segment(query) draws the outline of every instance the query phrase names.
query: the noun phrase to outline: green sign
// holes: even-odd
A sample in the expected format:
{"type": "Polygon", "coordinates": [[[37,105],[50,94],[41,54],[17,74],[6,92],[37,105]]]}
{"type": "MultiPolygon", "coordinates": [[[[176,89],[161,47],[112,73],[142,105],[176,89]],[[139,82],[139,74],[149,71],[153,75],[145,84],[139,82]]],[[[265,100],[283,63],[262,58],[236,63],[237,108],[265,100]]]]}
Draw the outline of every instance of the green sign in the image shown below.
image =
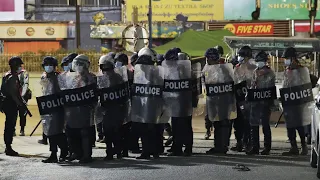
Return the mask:
{"type": "MultiPolygon", "coordinates": [[[[305,20],[309,19],[308,0],[261,0],[260,20],[305,20]]],[[[255,9],[255,0],[236,0],[236,4],[234,0],[225,0],[224,7],[224,20],[252,20],[251,14],[255,9]]],[[[320,19],[320,12],[318,9],[317,18],[315,19],[320,19]]],[[[320,7],[320,3],[319,4],[320,7]]]]}
{"type": "Polygon", "coordinates": [[[296,20],[301,19],[306,20],[304,19],[309,19],[308,2],[308,0],[266,0],[262,1],[261,2],[261,8],[260,19],[265,19],[272,20],[270,19],[279,20],[296,20]]]}
{"type": "Polygon", "coordinates": [[[255,9],[255,0],[224,0],[224,19],[227,20],[250,20],[252,19],[251,14],[255,9]]]}

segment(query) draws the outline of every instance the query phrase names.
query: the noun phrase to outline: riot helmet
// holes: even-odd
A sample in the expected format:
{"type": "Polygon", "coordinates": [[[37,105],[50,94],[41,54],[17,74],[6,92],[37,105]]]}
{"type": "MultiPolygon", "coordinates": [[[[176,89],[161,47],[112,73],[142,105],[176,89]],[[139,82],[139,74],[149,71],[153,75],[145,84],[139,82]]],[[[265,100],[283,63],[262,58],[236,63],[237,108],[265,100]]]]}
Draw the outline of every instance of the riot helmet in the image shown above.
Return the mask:
{"type": "Polygon", "coordinates": [[[244,46],[240,48],[238,52],[238,59],[239,63],[241,63],[246,59],[252,58],[252,49],[248,46],[244,46]]]}
{"type": "Polygon", "coordinates": [[[102,71],[106,71],[114,69],[115,64],[114,63],[114,58],[113,60],[112,56],[108,55],[104,55],[100,57],[99,62],[99,66],[102,71]]]}
{"type": "Polygon", "coordinates": [[[164,56],[162,54],[158,54],[157,57],[157,64],[160,65],[161,65],[163,60],[164,60],[164,56]]]}
{"type": "Polygon", "coordinates": [[[171,49],[170,49],[165,53],[164,58],[167,60],[178,60],[178,55],[179,51],[178,53],[177,49],[173,48],[171,49]]]}
{"type": "Polygon", "coordinates": [[[138,55],[137,64],[150,64],[148,65],[154,64],[154,63],[156,60],[156,55],[155,51],[152,50],[146,47],[144,48],[143,48],[139,51],[138,55]],[[151,58],[148,58],[149,57],[151,58]]]}
{"type": "Polygon", "coordinates": [[[205,55],[207,62],[209,65],[218,64],[220,59],[220,55],[217,49],[215,48],[209,48],[205,53],[205,55]]]}
{"type": "Polygon", "coordinates": [[[190,60],[190,56],[186,53],[183,52],[179,53],[178,54],[178,60],[190,60]]]}
{"type": "Polygon", "coordinates": [[[111,52],[110,51],[107,55],[111,56],[113,59],[115,58],[116,54],[117,53],[111,52]]]}
{"type": "Polygon", "coordinates": [[[44,57],[44,58],[42,62],[42,66],[44,69],[46,73],[52,73],[54,72],[56,67],[58,66],[58,62],[56,58],[51,56],[48,56],[44,57]]]}
{"type": "Polygon", "coordinates": [[[222,46],[215,46],[215,47],[218,51],[221,57],[224,53],[224,51],[222,46]]]}
{"type": "Polygon", "coordinates": [[[174,47],[173,50],[174,50],[178,53],[181,53],[182,51],[180,48],[176,47],[174,47]]]}
{"type": "Polygon", "coordinates": [[[138,53],[134,53],[131,57],[131,65],[134,66],[135,66],[136,63],[138,58],[138,53]]]}
{"type": "Polygon", "coordinates": [[[117,53],[114,58],[115,62],[116,62],[115,65],[116,67],[120,67],[124,65],[128,65],[128,56],[126,54],[122,53],[117,53]]]}
{"type": "Polygon", "coordinates": [[[296,61],[297,53],[295,48],[291,47],[287,48],[286,48],[282,55],[282,58],[285,58],[284,63],[285,66],[290,66],[294,60],[295,61],[296,61]]]}
{"type": "Polygon", "coordinates": [[[88,71],[90,66],[90,62],[88,56],[81,54],[74,58],[74,59],[72,63],[72,70],[74,70],[76,72],[83,73],[81,72],[88,71]]]}
{"type": "Polygon", "coordinates": [[[24,64],[21,58],[17,56],[14,56],[10,58],[9,61],[9,65],[11,69],[11,71],[16,71],[18,72],[22,70],[22,69],[21,65],[24,64]]]}
{"type": "Polygon", "coordinates": [[[268,54],[264,51],[260,51],[260,53],[259,51],[255,57],[256,65],[258,68],[262,68],[262,67],[266,66],[266,62],[268,61],[268,54]]]}

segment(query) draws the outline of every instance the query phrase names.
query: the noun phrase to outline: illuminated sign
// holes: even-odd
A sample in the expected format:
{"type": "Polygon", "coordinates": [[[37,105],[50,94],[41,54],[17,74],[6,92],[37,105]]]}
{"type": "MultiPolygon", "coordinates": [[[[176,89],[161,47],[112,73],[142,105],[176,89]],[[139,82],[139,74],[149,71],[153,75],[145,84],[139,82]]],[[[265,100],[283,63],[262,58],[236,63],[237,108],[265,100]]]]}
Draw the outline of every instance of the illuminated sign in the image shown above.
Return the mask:
{"type": "Polygon", "coordinates": [[[272,23],[237,23],[233,24],[226,24],[224,27],[224,29],[226,29],[238,36],[242,36],[259,35],[273,35],[274,33],[274,27],[272,23]]]}

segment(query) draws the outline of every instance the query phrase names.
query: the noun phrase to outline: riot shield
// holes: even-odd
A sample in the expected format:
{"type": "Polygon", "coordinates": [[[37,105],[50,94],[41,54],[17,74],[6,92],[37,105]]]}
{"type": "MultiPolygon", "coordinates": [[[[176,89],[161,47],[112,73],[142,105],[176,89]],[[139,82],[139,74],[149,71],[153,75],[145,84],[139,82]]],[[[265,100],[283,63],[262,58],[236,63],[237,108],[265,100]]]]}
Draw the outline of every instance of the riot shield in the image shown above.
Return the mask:
{"type": "Polygon", "coordinates": [[[103,122],[105,127],[118,127],[122,125],[125,119],[127,119],[128,114],[129,98],[129,90],[127,85],[128,81],[127,72],[127,67],[123,66],[110,71],[105,72],[97,77],[97,84],[99,91],[99,96],[101,107],[104,112],[103,122]]]}
{"type": "MultiPolygon", "coordinates": [[[[43,131],[45,135],[49,136],[63,133],[64,129],[64,124],[65,124],[63,116],[63,109],[60,110],[62,111],[58,111],[50,114],[41,115],[40,119],[41,118],[43,126],[43,131]]],[[[40,84],[42,88],[42,94],[43,96],[47,96],[51,95],[56,94],[59,92],[58,82],[57,79],[53,78],[47,78],[44,73],[40,81],[40,84]]]]}
{"type": "Polygon", "coordinates": [[[165,60],[161,63],[164,70],[164,85],[163,96],[166,108],[170,117],[184,117],[192,115],[192,92],[191,69],[191,63],[189,60],[185,60],[169,61],[165,60]]]}
{"type": "Polygon", "coordinates": [[[280,91],[281,101],[283,108],[283,112],[285,119],[287,128],[294,128],[311,124],[311,119],[313,103],[312,85],[311,83],[309,71],[305,66],[300,68],[291,70],[286,70],[284,74],[284,78],[283,87],[280,91]]]}
{"type": "Polygon", "coordinates": [[[202,94],[202,90],[201,73],[201,64],[202,63],[198,62],[191,65],[192,72],[191,70],[192,74],[191,73],[192,77],[192,92],[195,96],[196,94],[195,98],[196,96],[197,98],[196,102],[193,102],[193,107],[197,107],[198,103],[199,96],[198,98],[197,95],[198,96],[202,94]]]}
{"type": "Polygon", "coordinates": [[[235,91],[236,95],[237,102],[241,104],[239,105],[243,105],[247,91],[246,91],[249,85],[250,86],[253,75],[253,71],[257,68],[256,67],[251,61],[249,61],[242,64],[236,66],[234,72],[235,91]]]}
{"type": "MultiPolygon", "coordinates": [[[[84,128],[89,127],[94,125],[94,110],[96,105],[97,104],[94,103],[90,104],[75,106],[66,106],[64,107],[65,113],[65,118],[67,122],[67,125],[71,128],[84,128]]],[[[61,87],[61,89],[63,89],[62,93],[67,90],[83,88],[96,84],[96,77],[94,74],[88,73],[84,74],[80,74],[76,72],[67,72],[65,76],[65,82],[60,84],[65,86],[61,87]]]]}
{"type": "Polygon", "coordinates": [[[205,80],[206,90],[206,108],[209,119],[212,121],[229,120],[237,118],[236,103],[234,92],[234,86],[233,73],[232,64],[205,65],[203,72],[205,80]]]}
{"type": "Polygon", "coordinates": [[[160,66],[147,65],[137,64],[135,66],[133,87],[132,88],[132,95],[131,118],[131,122],[148,123],[159,123],[159,118],[163,110],[163,101],[162,94],[164,83],[164,75],[163,68],[160,66]]]}
{"type": "Polygon", "coordinates": [[[259,126],[261,122],[260,123],[261,119],[266,118],[270,118],[271,111],[271,107],[273,106],[275,98],[276,100],[277,98],[275,82],[275,75],[272,69],[268,68],[264,68],[260,69],[256,69],[253,73],[253,80],[252,78],[251,83],[248,87],[246,99],[247,101],[247,106],[249,110],[249,120],[251,125],[254,126],[259,126]]]}

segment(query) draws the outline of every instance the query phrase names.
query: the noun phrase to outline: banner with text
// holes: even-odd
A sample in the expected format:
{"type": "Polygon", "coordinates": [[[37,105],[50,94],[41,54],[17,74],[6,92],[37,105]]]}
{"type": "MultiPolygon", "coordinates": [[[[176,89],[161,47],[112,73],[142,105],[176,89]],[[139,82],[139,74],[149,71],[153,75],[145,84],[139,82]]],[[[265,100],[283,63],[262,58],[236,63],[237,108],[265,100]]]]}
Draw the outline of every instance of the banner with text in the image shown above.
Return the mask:
{"type": "Polygon", "coordinates": [[[237,36],[243,36],[262,35],[273,35],[274,33],[274,25],[271,23],[235,23],[231,24],[226,24],[223,28],[228,30],[237,36]]]}
{"type": "MultiPolygon", "coordinates": [[[[176,16],[181,14],[185,17],[188,17],[188,21],[206,21],[219,20],[223,20],[223,15],[224,7],[223,9],[224,0],[214,0],[216,1],[208,0],[183,0],[185,1],[177,0],[152,0],[152,21],[175,21],[180,18],[176,16]]],[[[130,0],[126,2],[126,15],[130,20],[136,6],[137,10],[138,21],[148,21],[149,1],[143,0],[130,0]]]]}

